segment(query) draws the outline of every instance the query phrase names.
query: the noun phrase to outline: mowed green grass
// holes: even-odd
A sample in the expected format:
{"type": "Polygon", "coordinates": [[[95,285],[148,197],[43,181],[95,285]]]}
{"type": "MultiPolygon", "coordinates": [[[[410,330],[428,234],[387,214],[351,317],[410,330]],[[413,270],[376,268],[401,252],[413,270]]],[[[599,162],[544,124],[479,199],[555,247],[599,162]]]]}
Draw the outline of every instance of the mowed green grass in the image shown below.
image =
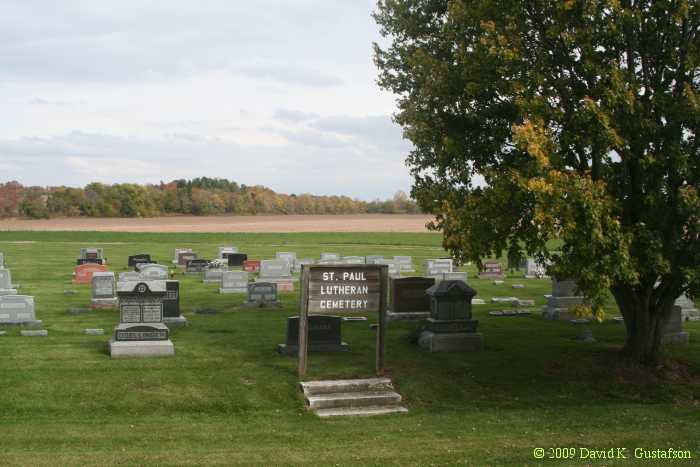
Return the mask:
{"type": "MultiPolygon", "coordinates": [[[[535,299],[537,306],[530,317],[490,317],[487,312],[501,307],[490,305],[474,306],[487,349],[479,353],[430,354],[413,343],[415,323],[390,323],[387,345],[387,371],[410,411],[406,414],[370,418],[320,419],[305,410],[296,375],[296,359],[277,355],[274,348],[285,339],[286,318],[298,312],[298,292],[282,294],[283,308],[258,311],[240,307],[243,296],[218,294],[216,284],[202,284],[201,278],[181,275],[182,309],[191,326],[171,332],[177,355],[171,358],[111,360],[104,349],[118,318],[117,312],[101,310],[74,317],[68,309],[89,306],[89,285],[71,285],[71,275],[80,246],[103,247],[112,271],[125,271],[128,254],[147,252],[160,262],[169,265],[175,247],[191,247],[203,257],[213,257],[219,245],[235,244],[251,258],[272,258],[277,251],[296,251],[299,257],[318,257],[323,250],[348,255],[411,255],[420,273],[423,259],[444,256],[439,235],[425,234],[165,234],[0,232],[0,248],[22,293],[36,296],[37,314],[49,331],[47,338],[20,337],[16,327],[0,338],[0,465],[354,465],[612,465],[638,462],[633,459],[609,461],[533,459],[534,447],[626,448],[630,458],[635,447],[690,449],[696,465],[700,456],[700,322],[684,325],[691,334],[691,345],[671,347],[666,351],[675,370],[670,377],[647,377],[609,365],[623,341],[623,325],[607,322],[591,326],[598,342],[589,345],[572,340],[578,330],[568,323],[545,321],[538,316],[551,281],[508,277],[504,286],[474,278],[473,268],[466,268],[479,297],[510,296],[535,299]],[[219,308],[219,315],[194,315],[197,307],[219,308]],[[105,336],[85,336],[84,328],[105,328],[105,336]],[[513,283],[525,283],[525,290],[511,289],[513,283]],[[64,295],[64,290],[76,290],[77,295],[64,295]]],[[[368,322],[345,322],[342,335],[351,348],[348,354],[310,355],[308,379],[369,377],[373,375],[375,331],[369,329],[368,322]]]]}

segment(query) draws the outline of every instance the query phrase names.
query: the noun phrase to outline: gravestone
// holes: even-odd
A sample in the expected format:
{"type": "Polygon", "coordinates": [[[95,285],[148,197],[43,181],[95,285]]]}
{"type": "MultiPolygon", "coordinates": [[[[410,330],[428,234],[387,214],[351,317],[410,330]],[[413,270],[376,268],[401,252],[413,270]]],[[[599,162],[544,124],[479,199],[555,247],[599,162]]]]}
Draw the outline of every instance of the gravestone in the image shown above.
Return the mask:
{"type": "Polygon", "coordinates": [[[92,274],[99,272],[108,272],[106,266],[102,264],[91,263],[87,263],[74,267],[74,273],[73,284],[90,284],[92,280],[92,274]]]}
{"type": "MultiPolygon", "coordinates": [[[[323,315],[309,315],[308,320],[308,352],[332,352],[347,351],[349,347],[346,343],[342,341],[341,326],[343,321],[341,317],[337,316],[323,315]]],[[[286,355],[297,355],[299,348],[299,316],[295,316],[287,318],[286,344],[278,344],[278,353],[286,355]]]]}
{"type": "Polygon", "coordinates": [[[453,263],[452,259],[446,258],[439,258],[437,259],[429,259],[424,262],[424,270],[426,276],[438,276],[447,273],[453,272],[453,263]]]}
{"type": "Polygon", "coordinates": [[[139,273],[143,280],[149,281],[152,280],[167,280],[169,276],[169,272],[168,268],[164,265],[153,263],[149,263],[147,264],[141,264],[139,267],[139,273]]]}
{"type": "Polygon", "coordinates": [[[227,255],[227,264],[229,267],[242,268],[247,260],[247,254],[239,253],[232,253],[227,255]]]}
{"type": "Polygon", "coordinates": [[[219,289],[219,294],[240,293],[248,293],[248,273],[244,271],[226,271],[222,273],[221,281],[221,285],[219,289]]]}
{"type": "Polygon", "coordinates": [[[320,260],[323,261],[339,262],[340,260],[340,255],[336,253],[324,252],[320,254],[320,260]]]}
{"type": "Polygon", "coordinates": [[[257,282],[255,283],[248,283],[247,298],[243,305],[250,307],[258,307],[275,306],[279,305],[277,290],[277,283],[261,282],[257,282]]]}
{"type": "Polygon", "coordinates": [[[179,281],[175,280],[166,280],[166,294],[163,303],[163,321],[169,328],[182,327],[187,326],[187,319],[181,314],[180,305],[180,300],[179,281]]]}
{"type": "Polygon", "coordinates": [[[260,260],[246,260],[243,264],[243,270],[250,273],[255,273],[259,272],[260,268],[261,262],[260,260]]]}
{"type": "Polygon", "coordinates": [[[343,264],[365,264],[366,258],[363,256],[343,256],[340,262],[343,264]]]}
{"type": "Polygon", "coordinates": [[[294,263],[294,267],[293,271],[296,273],[300,273],[302,265],[310,265],[315,264],[315,260],[308,258],[297,258],[294,263]]]}
{"type": "Polygon", "coordinates": [[[684,331],[682,327],[683,323],[682,314],[682,309],[680,306],[674,305],[669,320],[665,325],[661,340],[663,344],[689,344],[689,333],[684,331]]]}
{"type": "Polygon", "coordinates": [[[202,279],[204,283],[214,283],[212,282],[220,283],[223,273],[227,270],[227,266],[221,263],[217,262],[211,262],[204,272],[203,279],[202,279]]]}
{"type": "Polygon", "coordinates": [[[97,272],[92,274],[91,285],[92,294],[91,299],[91,308],[114,308],[118,305],[118,301],[116,293],[116,287],[115,274],[112,272],[97,272]]]}
{"type": "Polygon", "coordinates": [[[435,279],[424,277],[407,277],[392,279],[389,282],[390,307],[387,315],[389,320],[420,320],[428,318],[430,314],[430,301],[429,296],[425,293],[427,289],[435,285],[435,279]]]}
{"type": "Polygon", "coordinates": [[[118,291],[120,314],[120,321],[109,344],[111,358],[132,357],[167,356],[174,355],[174,347],[169,337],[169,329],[163,322],[163,307],[167,292],[166,281],[126,282],[118,284],[118,291]]]}
{"type": "Polygon", "coordinates": [[[394,256],[393,258],[394,262],[397,266],[399,273],[411,273],[415,272],[412,262],[412,256],[394,256]]]}
{"type": "Polygon", "coordinates": [[[80,248],[80,255],[77,261],[77,265],[86,264],[105,264],[106,262],[103,255],[103,249],[99,248],[80,248]]]}
{"type": "Polygon", "coordinates": [[[376,264],[388,265],[388,274],[390,278],[399,278],[401,275],[400,266],[392,259],[385,259],[381,260],[377,260],[376,264]]]}
{"type": "Polygon", "coordinates": [[[5,264],[5,257],[3,252],[0,252],[0,268],[4,268],[5,264]]]}
{"type": "Polygon", "coordinates": [[[296,260],[296,252],[277,252],[276,255],[276,259],[279,260],[286,261],[288,262],[290,266],[290,270],[292,269],[296,260]]]}
{"type": "Polygon", "coordinates": [[[365,256],[365,264],[371,265],[376,264],[385,264],[382,262],[386,260],[383,256],[375,255],[367,255],[369,256],[365,256]]]}
{"type": "Polygon", "coordinates": [[[144,254],[139,254],[128,256],[128,267],[131,268],[135,268],[137,264],[142,263],[150,263],[152,262],[150,254],[142,253],[144,254]]]}
{"type": "Polygon", "coordinates": [[[428,349],[432,352],[455,351],[479,351],[483,349],[483,339],[481,334],[476,332],[478,321],[472,320],[471,301],[477,292],[462,281],[450,281],[446,280],[429,288],[426,292],[430,300],[430,316],[427,320],[425,329],[419,337],[419,345],[428,349]]]}
{"type": "Polygon", "coordinates": [[[193,252],[189,251],[188,252],[186,251],[187,252],[182,252],[178,253],[178,257],[177,266],[179,268],[186,268],[189,262],[197,259],[197,254],[193,252]]]}
{"type": "Polygon", "coordinates": [[[693,301],[686,295],[682,295],[675,301],[675,305],[681,307],[683,321],[696,320],[700,315],[693,301]]]}
{"type": "Polygon", "coordinates": [[[488,260],[483,262],[482,270],[479,272],[478,277],[480,278],[503,279],[504,277],[502,265],[500,261],[492,260],[488,260]]]}
{"type": "Polygon", "coordinates": [[[123,272],[119,273],[118,281],[120,282],[131,281],[138,281],[142,279],[141,273],[137,272],[129,271],[127,272],[123,272]]]}
{"type": "Polygon", "coordinates": [[[12,295],[17,294],[17,289],[13,288],[10,269],[0,268],[0,296],[5,295],[12,295]]]}
{"type": "Polygon", "coordinates": [[[185,273],[189,275],[200,274],[204,273],[209,267],[210,260],[205,259],[191,259],[186,264],[185,273]]]}
{"type": "Polygon", "coordinates": [[[218,248],[218,253],[217,258],[222,259],[227,259],[228,255],[233,254],[237,254],[239,251],[237,247],[233,246],[222,246],[218,248]]]}
{"type": "Polygon", "coordinates": [[[528,258],[524,260],[525,278],[542,278],[546,276],[546,267],[535,260],[536,259],[528,258]]]}
{"type": "Polygon", "coordinates": [[[584,297],[576,294],[576,283],[571,280],[559,280],[552,278],[552,295],[545,295],[547,303],[542,310],[542,316],[547,319],[558,320],[570,320],[578,318],[571,310],[574,307],[584,304],[584,297]]]}
{"type": "Polygon", "coordinates": [[[192,253],[192,249],[188,248],[178,248],[174,250],[174,257],[172,261],[172,263],[178,265],[180,264],[180,260],[179,255],[182,253],[192,253]]]}
{"type": "Polygon", "coordinates": [[[293,277],[291,271],[291,264],[285,260],[262,260],[260,267],[259,277],[255,282],[272,282],[277,284],[277,290],[278,292],[282,291],[289,292],[293,291],[293,277]]]}
{"type": "Polygon", "coordinates": [[[4,295],[0,297],[0,325],[17,325],[15,324],[36,326],[41,325],[42,321],[36,319],[34,297],[25,295],[4,295]]]}

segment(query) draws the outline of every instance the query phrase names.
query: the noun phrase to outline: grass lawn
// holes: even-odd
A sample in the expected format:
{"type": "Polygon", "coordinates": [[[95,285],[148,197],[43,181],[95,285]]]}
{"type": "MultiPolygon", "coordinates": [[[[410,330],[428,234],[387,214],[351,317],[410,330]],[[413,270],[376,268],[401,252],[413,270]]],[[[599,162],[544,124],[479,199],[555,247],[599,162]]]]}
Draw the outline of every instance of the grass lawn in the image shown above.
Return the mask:
{"type": "MultiPolygon", "coordinates": [[[[275,251],[296,251],[299,257],[318,257],[323,250],[348,255],[411,255],[419,271],[424,259],[445,255],[435,234],[151,234],[51,232],[0,232],[0,248],[22,293],[36,296],[37,316],[49,331],[49,337],[20,337],[16,327],[0,338],[0,465],[296,465],[614,465],[641,462],[634,459],[634,449],[689,449],[694,459],[676,463],[700,466],[700,322],[686,323],[692,344],[667,348],[667,369],[658,376],[646,376],[611,365],[622,342],[624,327],[611,321],[591,326],[598,342],[589,344],[571,340],[577,331],[569,323],[545,321],[538,316],[551,281],[508,277],[504,286],[474,279],[473,269],[466,267],[478,297],[511,296],[536,299],[537,311],[527,317],[489,317],[494,305],[474,306],[487,349],[480,353],[429,354],[410,341],[417,327],[411,323],[390,323],[387,344],[387,370],[410,413],[372,418],[320,419],[305,410],[296,375],[296,359],[275,354],[276,345],[285,341],[286,317],[298,313],[298,293],[282,294],[283,308],[260,311],[242,308],[243,295],[218,295],[216,284],[203,284],[198,277],[180,275],[183,312],[191,326],[171,332],[177,355],[171,358],[111,360],[104,349],[118,318],[118,312],[99,310],[75,317],[68,309],[89,306],[89,285],[71,285],[71,274],[81,246],[104,247],[111,271],[125,271],[128,254],[147,252],[160,262],[169,265],[175,247],[191,247],[203,257],[214,257],[219,245],[234,244],[253,259],[274,257],[275,251]],[[534,459],[532,449],[560,447],[597,449],[626,448],[627,460],[581,460],[579,449],[574,460],[534,459]],[[194,315],[195,307],[219,308],[219,315],[194,315]],[[105,336],[83,336],[84,328],[105,328],[105,336]],[[512,283],[525,283],[524,290],[511,289],[512,283]],[[64,290],[76,290],[76,295],[64,295],[64,290]]],[[[347,354],[310,355],[308,379],[372,377],[375,333],[366,322],[345,322],[342,336],[352,349],[347,354]]]]}

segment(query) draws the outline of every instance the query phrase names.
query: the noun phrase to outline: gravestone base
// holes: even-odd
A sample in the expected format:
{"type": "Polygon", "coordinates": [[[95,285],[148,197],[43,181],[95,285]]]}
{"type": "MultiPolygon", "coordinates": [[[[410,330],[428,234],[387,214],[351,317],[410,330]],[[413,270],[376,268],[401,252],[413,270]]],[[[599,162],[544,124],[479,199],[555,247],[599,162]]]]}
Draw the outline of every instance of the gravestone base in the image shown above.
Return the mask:
{"type": "Polygon", "coordinates": [[[9,321],[0,322],[0,329],[4,326],[15,326],[15,325],[31,329],[41,328],[42,324],[42,320],[24,320],[20,321],[7,322],[9,321]]]}
{"type": "Polygon", "coordinates": [[[427,349],[431,352],[474,352],[483,350],[483,338],[481,333],[435,333],[431,331],[423,331],[420,336],[418,342],[420,346],[427,349]]]}
{"type": "Polygon", "coordinates": [[[95,309],[113,309],[117,308],[119,303],[117,298],[110,299],[91,299],[90,308],[95,309]]]}
{"type": "Polygon", "coordinates": [[[277,286],[277,292],[294,292],[294,283],[293,279],[289,278],[278,279],[270,278],[258,278],[254,283],[275,283],[277,286]]]}
{"type": "Polygon", "coordinates": [[[0,296],[5,295],[17,295],[17,290],[15,289],[0,289],[0,296]]]}
{"type": "Polygon", "coordinates": [[[680,331],[682,332],[668,333],[663,335],[661,339],[662,344],[689,344],[689,332],[680,331]]]}
{"type": "Polygon", "coordinates": [[[387,321],[421,321],[426,319],[430,317],[430,312],[387,312],[387,321]]]}
{"type": "Polygon", "coordinates": [[[464,334],[462,333],[472,334],[476,332],[478,320],[442,320],[431,318],[426,319],[426,330],[436,334],[464,334]]]}
{"type": "Polygon", "coordinates": [[[247,285],[246,287],[238,288],[219,288],[219,294],[243,294],[247,293],[247,285]]]}
{"type": "MultiPolygon", "coordinates": [[[[318,353],[343,352],[349,350],[349,344],[342,342],[339,344],[308,344],[308,351],[311,353],[318,353]]],[[[299,348],[297,344],[293,346],[285,344],[279,344],[277,348],[278,353],[282,355],[297,356],[299,348]]]]}
{"type": "Polygon", "coordinates": [[[174,345],[170,340],[150,341],[116,341],[113,336],[108,345],[111,358],[136,358],[166,356],[173,356],[175,353],[174,345]]]}
{"type": "Polygon", "coordinates": [[[163,322],[169,329],[186,327],[188,324],[187,318],[181,315],[177,317],[163,317],[163,322]]]}

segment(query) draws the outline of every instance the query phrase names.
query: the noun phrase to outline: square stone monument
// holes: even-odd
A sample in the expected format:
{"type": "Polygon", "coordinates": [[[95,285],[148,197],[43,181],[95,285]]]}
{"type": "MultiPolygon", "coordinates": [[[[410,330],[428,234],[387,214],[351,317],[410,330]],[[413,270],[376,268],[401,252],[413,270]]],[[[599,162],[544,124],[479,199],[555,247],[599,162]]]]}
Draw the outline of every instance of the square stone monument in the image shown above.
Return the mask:
{"type": "Polygon", "coordinates": [[[448,258],[440,258],[436,259],[429,259],[424,262],[424,267],[425,275],[431,277],[453,272],[453,263],[452,259],[448,258]]]}
{"type": "Polygon", "coordinates": [[[682,320],[685,321],[697,320],[700,316],[700,314],[693,301],[686,295],[682,295],[675,301],[675,305],[681,307],[682,315],[682,320]]]}
{"type": "Polygon", "coordinates": [[[102,308],[109,309],[117,307],[118,303],[118,299],[116,293],[116,285],[115,274],[112,272],[97,272],[92,274],[91,285],[91,290],[92,294],[91,299],[91,308],[102,308]]]}
{"type": "Polygon", "coordinates": [[[422,320],[427,319],[430,315],[430,298],[425,291],[435,284],[435,278],[419,277],[400,278],[390,279],[389,284],[389,293],[390,297],[389,310],[386,315],[389,320],[422,320]]]}
{"type": "Polygon", "coordinates": [[[432,352],[457,351],[478,351],[483,350],[483,339],[481,334],[476,332],[478,321],[472,319],[472,300],[477,292],[462,281],[443,281],[429,288],[426,292],[430,300],[430,316],[427,320],[425,329],[419,337],[419,345],[428,349],[432,352]]]}
{"type": "Polygon", "coordinates": [[[80,255],[76,262],[78,265],[91,263],[98,264],[105,264],[106,262],[104,257],[102,248],[80,248],[80,255]]]}
{"type": "Polygon", "coordinates": [[[229,268],[243,268],[245,262],[248,259],[247,254],[241,253],[232,253],[227,255],[227,264],[229,268]]]}
{"type": "Polygon", "coordinates": [[[227,263],[223,263],[215,261],[212,261],[204,271],[203,279],[202,279],[204,283],[221,283],[223,273],[228,270],[227,263]]]}
{"type": "Polygon", "coordinates": [[[278,306],[280,303],[278,299],[277,288],[277,284],[268,282],[248,283],[247,297],[243,305],[249,307],[257,307],[278,306]]]}
{"type": "MultiPolygon", "coordinates": [[[[342,323],[342,318],[338,316],[322,315],[309,315],[308,320],[308,348],[309,352],[339,352],[348,350],[348,344],[342,341],[341,329],[342,323]]],[[[278,353],[286,355],[296,355],[299,349],[298,345],[299,341],[299,316],[294,316],[287,319],[287,323],[286,344],[278,344],[278,353]]]]}
{"type": "Polygon", "coordinates": [[[219,294],[242,293],[248,293],[248,273],[244,271],[226,271],[222,273],[221,284],[219,290],[219,294]]]}
{"type": "Polygon", "coordinates": [[[665,344],[689,344],[689,333],[683,330],[682,307],[675,305],[672,308],[672,312],[668,322],[666,324],[662,337],[662,343],[665,344]]]}
{"type": "Polygon", "coordinates": [[[290,271],[293,267],[297,257],[296,252],[277,252],[276,255],[276,259],[279,260],[287,261],[290,265],[290,271]]]}
{"type": "Polygon", "coordinates": [[[180,300],[179,281],[175,280],[166,280],[166,295],[163,301],[163,322],[170,328],[183,327],[187,325],[187,319],[181,314],[180,305],[180,300]]]}
{"type": "Polygon", "coordinates": [[[174,250],[174,257],[172,261],[173,264],[177,265],[181,264],[180,263],[179,257],[180,253],[192,253],[192,249],[188,248],[178,248],[174,250]]]}
{"type": "Polygon", "coordinates": [[[25,295],[4,295],[0,297],[0,325],[22,325],[37,326],[41,325],[42,321],[36,319],[34,297],[25,295]]]}
{"type": "Polygon", "coordinates": [[[576,294],[576,283],[571,280],[559,280],[552,278],[552,295],[545,295],[547,303],[542,310],[542,316],[547,319],[556,320],[573,320],[579,318],[571,310],[573,307],[584,304],[584,297],[576,294]]]}
{"type": "Polygon", "coordinates": [[[169,329],[163,322],[163,314],[164,302],[167,292],[166,281],[126,282],[118,284],[118,293],[120,313],[120,321],[109,344],[111,358],[132,357],[170,356],[174,354],[174,346],[169,337],[169,329]]]}
{"type": "Polygon", "coordinates": [[[119,273],[118,280],[120,282],[132,281],[136,281],[143,280],[143,278],[139,272],[129,271],[127,272],[123,272],[119,273]]]}
{"type": "Polygon", "coordinates": [[[290,263],[285,260],[262,260],[260,268],[259,277],[255,282],[264,282],[277,284],[277,291],[292,292],[294,289],[290,263]]]}
{"type": "Polygon", "coordinates": [[[197,254],[191,251],[183,251],[178,253],[177,267],[183,269],[187,267],[188,262],[193,260],[197,260],[198,256],[197,254]]]}
{"type": "Polygon", "coordinates": [[[398,266],[399,273],[411,273],[416,272],[412,263],[412,256],[393,256],[394,263],[398,266]]]}

